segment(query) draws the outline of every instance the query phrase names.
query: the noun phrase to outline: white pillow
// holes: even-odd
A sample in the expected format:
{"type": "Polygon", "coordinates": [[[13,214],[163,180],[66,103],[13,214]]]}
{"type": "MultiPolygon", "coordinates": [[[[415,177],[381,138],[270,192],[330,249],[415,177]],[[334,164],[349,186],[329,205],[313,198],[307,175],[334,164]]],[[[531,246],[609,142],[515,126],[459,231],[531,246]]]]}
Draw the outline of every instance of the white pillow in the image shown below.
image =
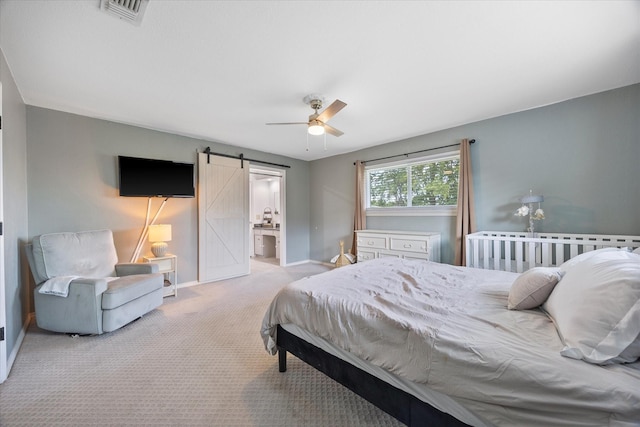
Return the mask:
{"type": "Polygon", "coordinates": [[[639,254],[640,256],[640,247],[637,248],[631,252],[635,253],[633,254],[639,254]]]}
{"type": "Polygon", "coordinates": [[[535,308],[545,302],[562,276],[562,272],[559,268],[535,267],[524,272],[515,280],[510,289],[508,300],[508,309],[513,310],[523,310],[535,308]]]}
{"type": "Polygon", "coordinates": [[[602,251],[570,266],[545,303],[543,308],[553,320],[566,347],[560,353],[567,357],[584,360],[590,363],[603,364],[630,362],[640,358],[640,346],[637,342],[640,332],[640,255],[618,250],[619,251],[602,251]]]}
{"type": "Polygon", "coordinates": [[[608,248],[603,248],[591,251],[585,252],[581,254],[569,259],[559,266],[559,267],[564,273],[570,268],[575,265],[581,262],[585,261],[594,256],[596,256],[602,253],[609,252],[619,252],[622,250],[614,247],[606,247],[608,248]]]}
{"type": "Polygon", "coordinates": [[[640,334],[624,351],[619,354],[618,360],[614,360],[615,363],[631,363],[638,359],[638,355],[640,354],[640,334]]]}

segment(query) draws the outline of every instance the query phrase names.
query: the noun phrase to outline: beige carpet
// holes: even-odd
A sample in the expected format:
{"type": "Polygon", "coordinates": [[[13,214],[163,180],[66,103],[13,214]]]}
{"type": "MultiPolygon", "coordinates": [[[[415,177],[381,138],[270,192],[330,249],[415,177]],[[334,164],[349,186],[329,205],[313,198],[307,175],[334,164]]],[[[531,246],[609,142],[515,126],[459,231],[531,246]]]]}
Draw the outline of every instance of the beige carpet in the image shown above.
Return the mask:
{"type": "Polygon", "coordinates": [[[286,268],[254,262],[251,276],[182,289],[176,298],[166,297],[162,307],[117,331],[105,335],[72,338],[66,335],[49,333],[31,325],[8,379],[0,387],[0,426],[85,426],[89,425],[220,426],[400,426],[399,422],[327,377],[290,355],[287,373],[278,373],[277,357],[269,356],[264,349],[259,330],[266,307],[279,289],[290,281],[324,271],[326,267],[311,264],[286,268]]]}

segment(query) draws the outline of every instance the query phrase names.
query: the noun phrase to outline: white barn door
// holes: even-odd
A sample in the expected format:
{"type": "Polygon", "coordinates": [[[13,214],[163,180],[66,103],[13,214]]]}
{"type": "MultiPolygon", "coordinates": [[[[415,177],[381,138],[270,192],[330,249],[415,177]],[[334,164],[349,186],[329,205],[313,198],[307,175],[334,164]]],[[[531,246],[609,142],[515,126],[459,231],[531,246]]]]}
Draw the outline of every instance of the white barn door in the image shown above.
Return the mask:
{"type": "Polygon", "coordinates": [[[198,282],[213,281],[250,274],[249,233],[249,162],[235,159],[200,153],[198,159],[199,190],[198,195],[199,228],[198,273],[198,282]]]}

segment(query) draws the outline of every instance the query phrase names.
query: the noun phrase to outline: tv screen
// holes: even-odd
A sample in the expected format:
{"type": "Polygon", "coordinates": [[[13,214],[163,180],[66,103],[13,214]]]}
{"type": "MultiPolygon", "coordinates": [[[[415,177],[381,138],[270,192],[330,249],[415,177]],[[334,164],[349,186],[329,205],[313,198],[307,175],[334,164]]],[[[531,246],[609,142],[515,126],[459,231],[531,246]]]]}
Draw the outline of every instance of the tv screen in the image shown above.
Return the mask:
{"type": "Polygon", "coordinates": [[[120,196],[139,197],[195,197],[194,176],[194,163],[181,163],[170,161],[122,156],[118,156],[119,170],[119,188],[120,196]]]}

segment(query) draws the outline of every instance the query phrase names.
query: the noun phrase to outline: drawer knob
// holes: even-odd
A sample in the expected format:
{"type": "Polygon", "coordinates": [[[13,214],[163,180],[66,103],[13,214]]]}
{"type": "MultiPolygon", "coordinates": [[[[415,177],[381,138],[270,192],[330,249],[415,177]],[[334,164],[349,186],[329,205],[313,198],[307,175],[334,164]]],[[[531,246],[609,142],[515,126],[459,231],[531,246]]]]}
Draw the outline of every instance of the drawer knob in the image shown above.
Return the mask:
{"type": "Polygon", "coordinates": [[[404,248],[412,248],[412,245],[410,244],[404,244],[404,248]]]}
{"type": "Polygon", "coordinates": [[[372,245],[375,243],[372,241],[368,241],[367,243],[368,245],[372,245]]]}

